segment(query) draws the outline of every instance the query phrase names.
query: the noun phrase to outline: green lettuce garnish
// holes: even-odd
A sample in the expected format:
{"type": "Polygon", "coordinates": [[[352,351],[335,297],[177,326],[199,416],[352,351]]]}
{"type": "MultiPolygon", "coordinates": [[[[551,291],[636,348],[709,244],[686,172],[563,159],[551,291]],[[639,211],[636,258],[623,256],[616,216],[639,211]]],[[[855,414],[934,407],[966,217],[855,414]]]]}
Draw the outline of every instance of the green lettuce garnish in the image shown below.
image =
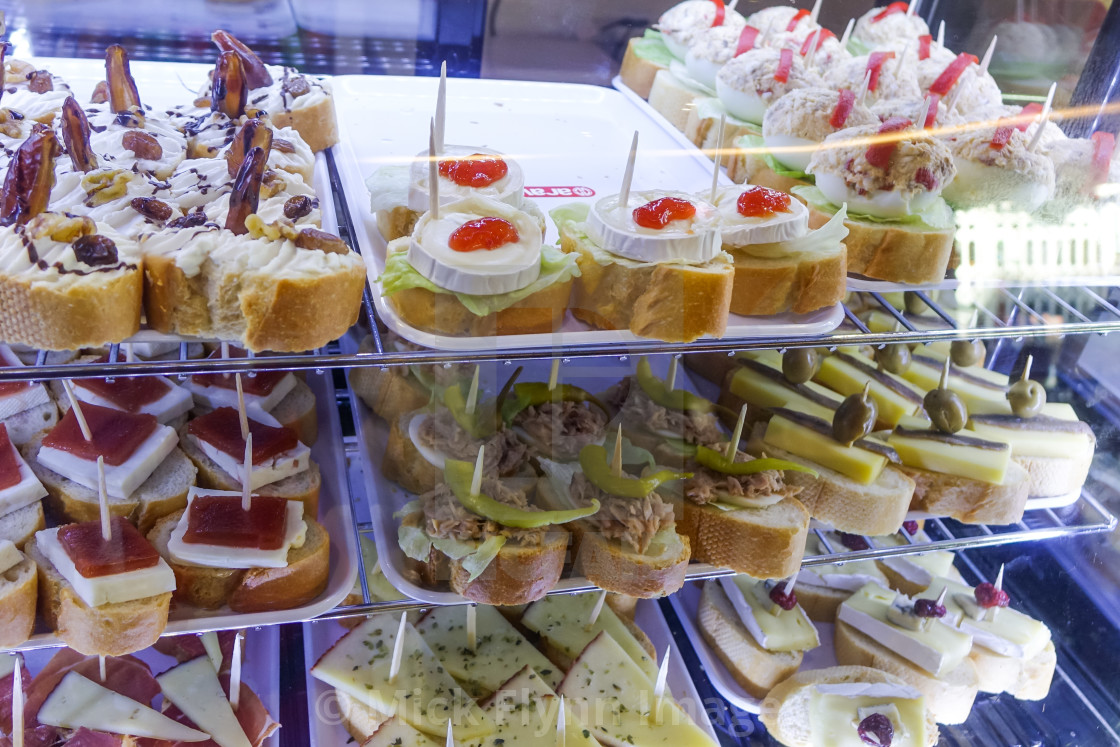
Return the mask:
{"type": "MultiPolygon", "coordinates": [[[[849,209],[848,213],[851,218],[863,221],[886,224],[904,224],[920,230],[939,231],[955,228],[955,216],[952,210],[943,199],[939,198],[922,212],[900,218],[885,218],[854,212],[849,209]]],[[[793,187],[792,192],[803,199],[811,206],[831,215],[841,208],[832,204],[816,186],[801,185],[793,187]]]]}
{"type": "Polygon", "coordinates": [[[633,48],[635,54],[640,58],[657,65],[668,68],[674,58],[664,43],[661,33],[653,29],[647,29],[643,37],[634,41],[633,48]]]}
{"type": "Polygon", "coordinates": [[[786,166],[771,154],[765,147],[764,139],[760,136],[750,135],[745,135],[736,140],[736,145],[757,150],[751,154],[760,157],[775,174],[784,177],[815,183],[814,177],[810,174],[786,166]]]}

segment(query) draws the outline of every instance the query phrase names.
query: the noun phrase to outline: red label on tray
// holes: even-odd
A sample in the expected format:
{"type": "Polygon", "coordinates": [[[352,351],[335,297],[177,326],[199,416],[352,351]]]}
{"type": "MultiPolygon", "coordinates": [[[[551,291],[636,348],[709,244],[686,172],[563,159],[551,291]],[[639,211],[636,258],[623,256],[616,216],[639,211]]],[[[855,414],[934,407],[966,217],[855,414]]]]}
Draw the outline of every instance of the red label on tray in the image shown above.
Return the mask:
{"type": "Polygon", "coordinates": [[[596,194],[595,190],[589,187],[581,186],[526,186],[524,189],[524,197],[531,197],[542,198],[553,197],[590,197],[596,194]]]}

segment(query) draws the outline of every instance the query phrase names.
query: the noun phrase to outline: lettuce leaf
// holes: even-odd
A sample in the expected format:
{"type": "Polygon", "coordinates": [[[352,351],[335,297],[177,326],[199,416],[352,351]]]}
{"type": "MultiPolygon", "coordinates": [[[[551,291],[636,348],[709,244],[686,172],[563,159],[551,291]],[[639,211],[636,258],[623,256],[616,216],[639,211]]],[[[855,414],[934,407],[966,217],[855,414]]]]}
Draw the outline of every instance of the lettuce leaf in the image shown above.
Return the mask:
{"type": "Polygon", "coordinates": [[[410,514],[417,512],[421,510],[421,505],[419,499],[413,499],[404,504],[398,511],[393,514],[393,519],[400,519],[410,514]]]}
{"type": "MultiPolygon", "coordinates": [[[[634,445],[627,437],[622,436],[622,464],[627,465],[645,465],[652,469],[657,469],[656,461],[652,453],[641,447],[634,445]]],[[[618,431],[608,429],[607,433],[602,444],[610,455],[613,455],[618,431]]]]}
{"type": "Polygon", "coordinates": [[[578,462],[568,463],[563,463],[539,457],[538,462],[554,493],[567,503],[571,505],[570,496],[570,486],[575,473],[581,469],[578,462]]]}
{"type": "Polygon", "coordinates": [[[810,255],[819,256],[837,252],[841,249],[843,241],[849,232],[843,221],[847,218],[847,206],[841,206],[824,225],[799,237],[781,242],[754,244],[743,247],[736,247],[733,253],[766,258],[776,258],[797,255],[810,255]]]}
{"type": "MultiPolygon", "coordinates": [[[[886,224],[902,224],[910,226],[918,230],[939,231],[955,228],[955,214],[945,201],[941,197],[928,208],[920,213],[900,218],[889,219],[860,213],[848,212],[848,216],[858,220],[886,224]]],[[[829,214],[835,213],[841,209],[831,203],[816,186],[794,186],[791,192],[807,201],[811,206],[829,214]]]]}
{"type": "Polygon", "coordinates": [[[814,183],[814,177],[810,174],[786,166],[773,156],[765,147],[764,139],[760,136],[750,135],[745,135],[736,140],[736,145],[760,150],[753,154],[761,158],[774,173],[780,176],[814,183]]]}
{"type": "Polygon", "coordinates": [[[398,528],[398,543],[405,555],[414,560],[421,562],[428,562],[432,545],[432,541],[421,527],[401,525],[398,528]]]}
{"type": "Polygon", "coordinates": [[[688,70],[683,62],[674,59],[669,66],[670,72],[683,87],[701,95],[711,97],[716,96],[715,90],[698,81],[689,74],[688,70]]]}
{"type": "Polygon", "coordinates": [[[647,29],[643,37],[634,41],[633,48],[635,55],[647,61],[667,68],[674,58],[664,43],[661,33],[653,29],[647,29]]]}
{"type": "Polygon", "coordinates": [[[391,251],[387,254],[385,269],[379,279],[384,296],[411,288],[423,288],[435,293],[454,295],[470,312],[478,316],[484,316],[506,309],[533,294],[556,283],[566,281],[580,274],[575,255],[567,255],[552,246],[544,246],[542,250],[541,273],[538,279],[524,288],[504,294],[484,295],[472,295],[449,291],[434,284],[411,266],[404,251],[391,251]]]}
{"type": "Polygon", "coordinates": [[[497,555],[506,542],[505,537],[495,535],[490,537],[482,543],[465,542],[449,538],[435,538],[431,540],[432,546],[454,560],[458,560],[469,573],[469,581],[475,580],[486,568],[497,555]]]}
{"type": "Polygon", "coordinates": [[[854,56],[859,56],[868,54],[871,52],[871,48],[866,44],[853,36],[849,38],[847,45],[848,51],[854,56]]]}

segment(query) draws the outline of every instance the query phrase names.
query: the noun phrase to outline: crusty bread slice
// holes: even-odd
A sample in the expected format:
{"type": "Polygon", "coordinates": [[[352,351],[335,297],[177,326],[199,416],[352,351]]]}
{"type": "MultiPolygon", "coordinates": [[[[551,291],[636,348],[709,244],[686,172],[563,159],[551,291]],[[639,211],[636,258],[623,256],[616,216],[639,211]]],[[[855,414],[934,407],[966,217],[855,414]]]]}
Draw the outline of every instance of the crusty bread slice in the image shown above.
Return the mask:
{"type": "MultiPolygon", "coordinates": [[[[358,744],[364,744],[390,717],[377,711],[369,706],[363,703],[342,689],[336,689],[334,692],[342,725],[358,744]]],[[[357,622],[361,622],[362,618],[351,618],[357,622]]]]}
{"type": "MultiPolygon", "coordinates": [[[[304,504],[304,515],[315,519],[318,515],[319,499],[321,484],[321,474],[318,464],[311,459],[307,469],[276,482],[261,486],[253,491],[255,495],[270,496],[299,501],[304,504]]],[[[205,453],[198,438],[187,431],[187,425],[180,429],[180,447],[197,469],[197,483],[199,487],[216,490],[239,491],[243,488],[240,479],[229,474],[205,453]]]]}
{"type": "MultiPolygon", "coordinates": [[[[913,284],[938,282],[944,279],[954,244],[955,228],[940,231],[922,230],[903,223],[878,223],[849,217],[844,221],[849,232],[844,241],[847,251],[847,269],[849,273],[887,281],[913,284]]],[[[810,206],[810,228],[817,228],[824,225],[832,216],[810,206]]]]}
{"type": "Polygon", "coordinates": [[[826,251],[794,253],[782,258],[753,257],[747,250],[724,246],[734,259],[735,273],[730,309],[732,313],[746,316],[771,315],[791,311],[799,315],[834,305],[843,299],[846,292],[847,268],[845,247],[841,244],[826,251]]]}
{"type": "Polygon", "coordinates": [[[1084,453],[1075,458],[1065,457],[1013,456],[1013,460],[1027,471],[1029,477],[1028,494],[1032,497],[1054,497],[1067,495],[1080,490],[1088,476],[1095,449],[1091,446],[1084,453]]]}
{"type": "Polygon", "coordinates": [[[785,472],[787,483],[802,489],[797,498],[808,510],[813,517],[841,531],[872,536],[892,534],[901,527],[915,491],[914,482],[898,467],[888,464],[874,483],[865,485],[827,467],[815,463],[763,442],[760,437],[761,430],[757,427],[748,446],[748,451],[809,466],[819,474],[818,478],[804,472],[785,472]]]}
{"type": "Polygon", "coordinates": [[[387,368],[371,367],[354,368],[349,371],[349,381],[354,392],[374,413],[390,423],[397,421],[400,417],[427,405],[431,397],[430,393],[411,373],[408,367],[395,366],[387,368]]]}
{"type": "MultiPolygon", "coordinates": [[[[759,718],[773,737],[788,747],[817,747],[824,743],[820,735],[813,734],[810,710],[814,688],[818,684],[868,683],[887,683],[897,685],[904,685],[909,683],[890,673],[864,666],[838,666],[800,672],[776,686],[765,699],[759,718]]],[[[938,728],[927,705],[926,734],[927,738],[926,747],[931,747],[938,742],[938,728]]]]}
{"type": "MultiPolygon", "coordinates": [[[[108,497],[109,510],[112,515],[125,517],[137,525],[142,533],[147,531],[157,519],[186,506],[186,494],[196,481],[197,470],[180,448],[175,448],[129,498],[108,497]]],[[[74,522],[94,521],[100,519],[100,506],[98,493],[63,476],[40,464],[36,458],[43,438],[41,433],[21,450],[29,465],[49,493],[44,500],[55,515],[74,522]]]]}
{"type": "Polygon", "coordinates": [[[630,38],[626,48],[619,73],[621,81],[639,96],[644,99],[648,99],[656,75],[659,71],[668,69],[661,65],[638,56],[635,51],[635,47],[640,37],[630,38]]]}
{"type": "Polygon", "coordinates": [[[799,667],[803,658],[803,652],[773,652],[761,647],[741,622],[740,618],[718,581],[708,580],[703,584],[697,616],[697,622],[702,636],[738,684],[754,698],[763,698],[775,685],[793,675],[799,667]]]}
{"type": "Polygon", "coordinates": [[[25,548],[26,555],[37,564],[39,581],[38,610],[44,621],[71,648],[85,655],[121,656],[147,648],[156,642],[166,626],[171,597],[170,592],[122,603],[111,603],[92,608],[85,603],[38,548],[36,540],[32,539],[25,548]]]}
{"type": "Polygon", "coordinates": [[[407,205],[398,205],[389,210],[379,210],[375,212],[375,217],[379,231],[386,242],[411,235],[419,218],[423,214],[412,210],[407,205]]]}
{"type": "Polygon", "coordinates": [[[698,99],[706,97],[704,93],[680,80],[669,69],[661,69],[655,73],[647,99],[650,106],[668,120],[675,128],[683,133],[686,129],[690,112],[695,106],[698,99]]]}
{"type": "Polygon", "coordinates": [[[507,542],[481,574],[471,581],[469,571],[464,568],[461,560],[450,559],[450,583],[452,590],[466,598],[482,604],[502,606],[527,604],[543,597],[555,586],[563,570],[569,541],[569,533],[558,527],[544,535],[540,546],[528,546],[507,542]]]}
{"type": "Polygon", "coordinates": [[[1004,525],[1021,521],[1028,495],[1029,476],[1026,470],[1012,460],[1008,464],[1003,483],[999,484],[902,465],[897,467],[916,483],[910,510],[923,511],[938,516],[948,516],[963,522],[1004,525]]]}
{"type": "Polygon", "coordinates": [[[52,282],[35,274],[0,275],[0,340],[47,350],[72,350],[120,341],[139,331],[142,290],[142,271],[137,267],[106,272],[94,272],[66,282],[52,282]]]}
{"type": "Polygon", "coordinates": [[[257,612],[290,609],[307,604],[321,594],[327,584],[329,568],[329,537],[325,529],[312,518],[306,517],[307,529],[305,542],[301,547],[288,550],[288,565],[282,568],[228,569],[201,566],[175,561],[167,548],[170,536],[182,515],[182,510],[164,517],[153,526],[147,537],[175,573],[177,587],[174,593],[176,601],[207,609],[216,609],[227,605],[235,612],[257,612]]]}
{"type": "Polygon", "coordinates": [[[834,623],[840,605],[850,597],[853,592],[829,587],[799,583],[796,588],[798,603],[813,622],[834,623]]]}
{"type": "Polygon", "coordinates": [[[628,329],[636,335],[672,342],[691,341],[705,335],[721,337],[726,329],[735,273],[733,264],[722,255],[703,265],[619,262],[602,265],[581,238],[572,235],[560,225],[560,247],[563,252],[576,253],[581,275],[575,282],[570,307],[575,317],[601,329],[628,329]]]}
{"type": "Polygon", "coordinates": [[[694,560],[726,568],[760,579],[787,578],[797,572],[804,554],[810,518],[809,512],[797,498],[786,498],[779,502],[762,508],[742,508],[728,511],[712,506],[699,506],[686,499],[682,501],[678,531],[688,537],[694,560]]]}
{"type": "Polygon", "coordinates": [[[24,643],[30,636],[34,628],[38,586],[38,573],[36,563],[25,557],[17,564],[0,575],[0,648],[10,648],[24,643]]]}
{"type": "MultiPolygon", "coordinates": [[[[571,533],[573,542],[572,553],[575,569],[596,585],[605,590],[640,598],[653,598],[669,595],[680,589],[684,582],[691,552],[688,538],[677,533],[675,529],[663,529],[644,554],[628,550],[618,541],[608,539],[598,532],[593,523],[587,520],[577,520],[564,525],[571,533]]],[[[538,503],[543,507],[554,510],[566,510],[571,506],[556,495],[549,480],[542,477],[537,484],[538,503]]]]}
{"type": "MultiPolygon", "coordinates": [[[[1016,684],[1007,690],[1016,699],[1035,701],[1044,699],[1048,695],[1056,668],[1056,651],[1052,640],[1041,652],[1023,663],[1022,672],[1016,684]]],[[[982,665],[977,662],[978,671],[982,665]]]]}
{"type": "Polygon", "coordinates": [[[59,420],[59,411],[54,402],[46,402],[18,413],[2,421],[6,428],[11,441],[15,446],[19,447],[27,443],[38,435],[53,428],[59,420]]]}
{"type": "Polygon", "coordinates": [[[270,111],[271,124],[276,128],[290,127],[298,132],[313,152],[322,151],[338,143],[339,136],[333,96],[329,95],[313,105],[290,109],[270,111]]]}
{"type": "Polygon", "coordinates": [[[423,457],[405,430],[408,414],[392,421],[382,464],[382,473],[389,480],[395,482],[408,491],[419,495],[434,489],[443,479],[442,472],[423,457]]]}
{"type": "Polygon", "coordinates": [[[1044,649],[1030,659],[1025,659],[1001,655],[974,643],[969,657],[975,665],[978,675],[978,684],[980,692],[995,693],[1006,692],[1021,700],[1041,700],[1048,694],[1056,665],[1056,652],[1052,641],[1049,641],[1044,649]]]}
{"type": "Polygon", "coordinates": [[[944,724],[960,724],[967,719],[978,691],[979,680],[975,664],[967,657],[955,668],[938,677],[904,659],[874,639],[852,626],[838,621],[834,627],[834,646],[837,660],[840,664],[869,666],[890,673],[921,692],[926,697],[926,704],[936,722],[944,724]]]}
{"type": "Polygon", "coordinates": [[[729,164],[730,160],[726,153],[736,148],[735,141],[744,136],[761,134],[761,128],[730,117],[725,122],[723,140],[718,140],[720,117],[697,101],[698,105],[689,108],[684,133],[687,138],[711,158],[719,151],[722,158],[721,165],[729,164]]]}
{"type": "Polygon", "coordinates": [[[10,540],[21,551],[37,531],[46,528],[45,518],[42,501],[37,501],[25,507],[8,513],[0,517],[0,540],[10,540]]]}
{"type": "Polygon", "coordinates": [[[724,161],[728,178],[738,184],[753,184],[759,186],[765,186],[783,191],[780,187],[789,185],[782,185],[776,182],[769,182],[766,177],[767,173],[778,179],[777,175],[772,172],[761,155],[749,151],[738,142],[732,142],[733,150],[729,156],[725,156],[724,161]]]}
{"type": "Polygon", "coordinates": [[[467,309],[455,295],[447,293],[436,293],[424,288],[411,288],[398,291],[385,298],[397,315],[406,323],[418,329],[449,336],[479,336],[546,333],[557,331],[563,321],[573,284],[571,280],[551,284],[503,310],[480,317],[467,309]]]}

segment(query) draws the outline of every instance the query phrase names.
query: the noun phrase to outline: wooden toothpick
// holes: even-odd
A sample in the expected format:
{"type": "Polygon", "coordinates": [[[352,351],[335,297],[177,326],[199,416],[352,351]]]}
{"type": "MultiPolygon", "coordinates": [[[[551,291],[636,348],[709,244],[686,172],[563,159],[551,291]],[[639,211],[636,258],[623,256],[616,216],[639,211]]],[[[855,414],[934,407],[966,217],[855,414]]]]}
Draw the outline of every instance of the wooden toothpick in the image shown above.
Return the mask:
{"type": "Polygon", "coordinates": [[[446,101],[446,87],[447,79],[446,72],[447,68],[445,60],[441,64],[440,77],[437,92],[437,98],[434,121],[434,155],[440,155],[444,152],[445,145],[446,101]]]}
{"type": "Polygon", "coordinates": [[[714,202],[716,197],[722,157],[725,127],[726,125],[726,115],[721,115],[717,133],[717,141],[709,201],[714,202]]]}
{"type": "Polygon", "coordinates": [[[473,472],[470,491],[472,496],[480,495],[481,491],[481,484],[483,473],[485,454],[485,444],[481,444],[479,450],[473,472]]]}
{"type": "Polygon", "coordinates": [[[1051,115],[1053,99],[1056,91],[1056,83],[1052,83],[1042,110],[1039,116],[1037,129],[1028,146],[1028,150],[1033,152],[1039,143],[1045,130],[1048,121],[1051,115]]]}
{"type": "Polygon", "coordinates": [[[84,439],[88,442],[92,440],[92,433],[85,417],[78,399],[75,394],[72,383],[68,380],[61,381],[69,399],[71,407],[73,411],[84,439]]]}
{"type": "Polygon", "coordinates": [[[981,75],[987,73],[988,69],[996,47],[998,36],[993,35],[992,39],[980,64],[979,71],[981,75]]]}
{"type": "Polygon", "coordinates": [[[809,18],[811,24],[816,24],[818,21],[820,10],[821,10],[822,0],[816,0],[811,10],[809,18]]]}
{"type": "Polygon", "coordinates": [[[616,440],[614,446],[614,450],[612,458],[612,473],[618,477],[622,477],[622,425],[619,423],[616,435],[616,440]]]}
{"type": "Polygon", "coordinates": [[[439,214],[438,159],[436,141],[435,125],[433,121],[430,125],[430,132],[428,162],[429,192],[429,212],[432,220],[439,220],[439,214]]]}
{"type": "Polygon", "coordinates": [[[98,655],[99,665],[99,677],[101,682],[105,682],[107,675],[106,655],[102,655],[98,655]]]}
{"type": "Polygon", "coordinates": [[[471,652],[475,652],[477,648],[477,606],[473,604],[467,606],[466,615],[466,627],[467,647],[471,652]]]}
{"type": "Polygon", "coordinates": [[[607,596],[607,591],[604,590],[600,592],[597,600],[590,613],[587,627],[589,629],[594,626],[604,606],[607,596]]]}
{"type": "Polygon", "coordinates": [[[551,365],[550,374],[548,384],[548,390],[551,392],[555,390],[557,385],[560,365],[560,358],[553,358],[551,365]]]}
{"type": "Polygon", "coordinates": [[[566,722],[565,703],[564,696],[560,694],[557,717],[557,737],[556,742],[559,747],[565,747],[566,743],[566,722]]]}
{"type": "Polygon", "coordinates": [[[98,485],[99,509],[101,523],[102,537],[105,542],[111,541],[112,537],[112,530],[111,517],[109,509],[106,482],[104,457],[100,454],[97,459],[98,485]]]}
{"type": "Polygon", "coordinates": [[[243,440],[247,438],[249,433],[249,427],[244,397],[242,378],[240,372],[235,375],[235,381],[238,403],[238,409],[241,431],[243,440]]]}
{"type": "Polygon", "coordinates": [[[618,199],[618,209],[625,213],[629,213],[628,203],[631,187],[635,164],[638,141],[638,131],[635,131],[633,137],[626,168],[624,173],[623,180],[618,199]]]}
{"type": "Polygon", "coordinates": [[[745,424],[748,408],[747,403],[744,403],[741,408],[737,422],[730,440],[726,449],[725,456],[729,461],[734,461],[745,424]]]}
{"type": "Polygon", "coordinates": [[[678,357],[675,354],[670,360],[669,370],[666,379],[667,388],[671,391],[675,388],[675,380],[677,376],[679,363],[678,357]]]}
{"type": "Polygon", "coordinates": [[[473,415],[476,409],[477,405],[479,387],[480,367],[476,364],[465,404],[465,412],[469,415],[473,415]]]}
{"type": "Polygon", "coordinates": [[[844,31],[840,39],[839,43],[842,49],[846,49],[849,40],[855,24],[855,19],[851,18],[846,26],[844,31]]]}
{"type": "Polygon", "coordinates": [[[13,674],[11,703],[12,713],[11,717],[12,723],[12,747],[23,747],[25,725],[24,724],[24,695],[22,685],[22,668],[21,663],[17,658],[13,674]]]}
{"type": "Polygon", "coordinates": [[[242,632],[238,631],[235,635],[231,658],[229,702],[234,711],[238,710],[241,686],[242,662],[242,632]]]}
{"type": "Polygon", "coordinates": [[[245,447],[242,480],[242,509],[247,512],[251,509],[251,505],[252,489],[251,485],[252,475],[252,434],[250,431],[245,439],[245,447]]]}

